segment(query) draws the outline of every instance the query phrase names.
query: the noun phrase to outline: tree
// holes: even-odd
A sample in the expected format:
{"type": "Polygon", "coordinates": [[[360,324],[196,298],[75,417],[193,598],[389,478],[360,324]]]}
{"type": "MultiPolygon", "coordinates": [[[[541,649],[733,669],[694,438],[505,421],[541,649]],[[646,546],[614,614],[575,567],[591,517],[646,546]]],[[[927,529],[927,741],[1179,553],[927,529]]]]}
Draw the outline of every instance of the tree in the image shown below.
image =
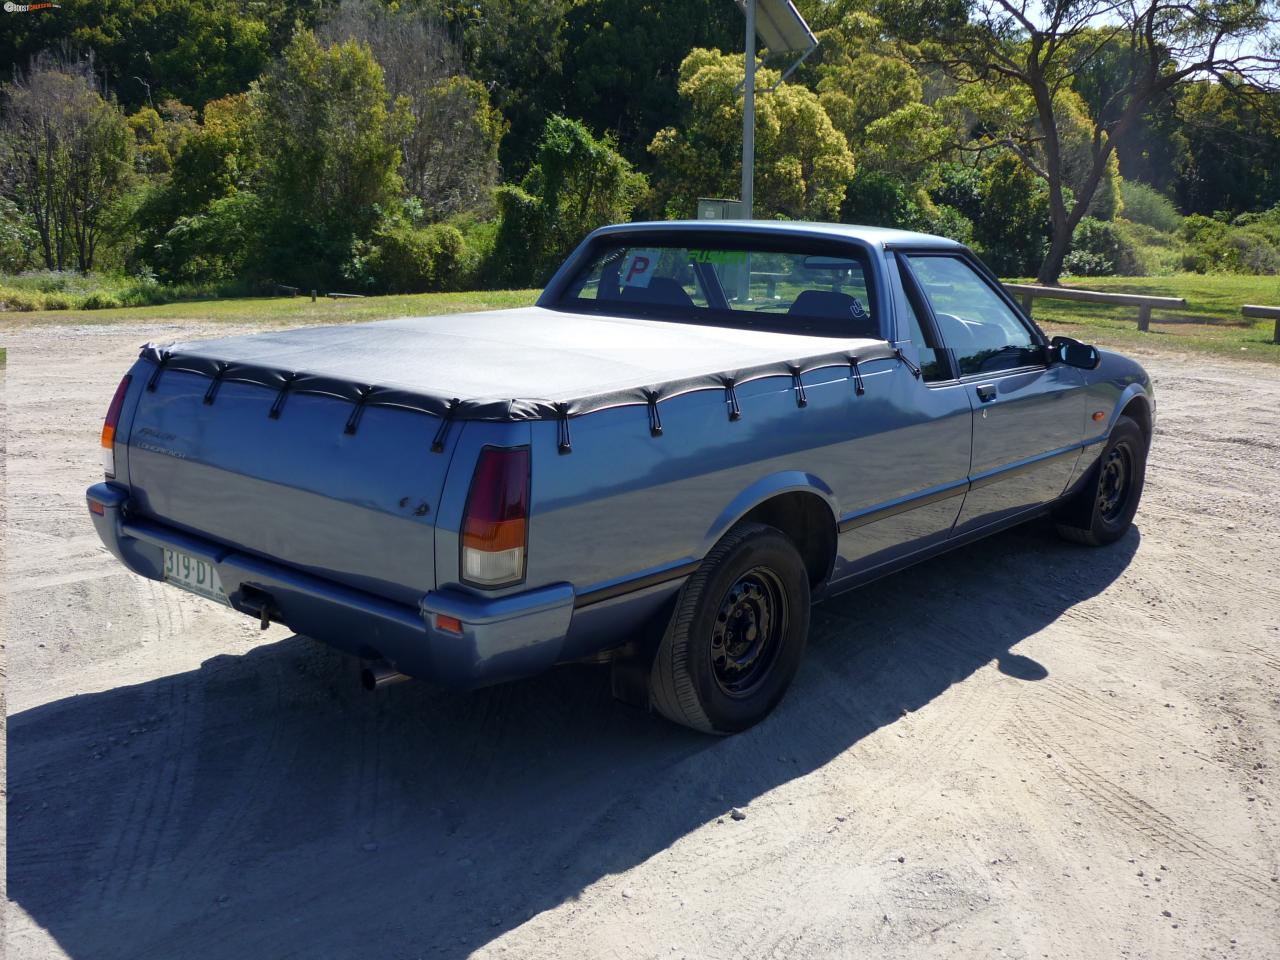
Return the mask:
{"type": "Polygon", "coordinates": [[[157,109],[150,106],[143,107],[128,117],[128,123],[136,142],[135,165],[139,173],[150,175],[166,175],[170,173],[174,158],[184,142],[198,127],[193,109],[173,100],[167,100],[157,109]]]}
{"type": "Polygon", "coordinates": [[[333,280],[350,257],[355,241],[368,238],[382,218],[399,203],[403,187],[398,171],[401,157],[398,145],[411,121],[403,99],[389,109],[382,71],[368,47],[353,40],[325,48],[310,31],[300,30],[279,61],[264,75],[253,95],[257,144],[262,156],[262,193],[267,221],[268,265],[279,279],[290,277],[310,283],[333,280]]]}
{"type": "Polygon", "coordinates": [[[115,105],[104,100],[95,87],[91,63],[61,64],[49,57],[40,57],[26,73],[4,87],[4,107],[0,130],[0,148],[3,158],[3,191],[30,217],[36,231],[46,268],[61,270],[73,265],[83,273],[91,270],[109,221],[108,212],[127,190],[131,179],[133,138],[127,122],[115,105]]]}
{"type": "Polygon", "coordinates": [[[1211,215],[1217,211],[1250,212],[1265,210],[1280,202],[1280,94],[1272,94],[1268,103],[1226,84],[1202,82],[1187,86],[1177,104],[1184,146],[1176,164],[1176,195],[1183,213],[1211,215]]]}
{"type": "Polygon", "coordinates": [[[646,188],[646,180],[615,149],[611,138],[595,139],[581,122],[553,115],[547,122],[537,148],[535,162],[519,186],[506,186],[497,191],[501,220],[495,243],[496,280],[502,285],[519,286],[544,282],[586,233],[602,225],[627,220],[646,188]]]}
{"type": "Polygon", "coordinates": [[[630,161],[643,165],[652,161],[645,150],[658,130],[669,124],[680,108],[676,79],[682,60],[695,47],[731,49],[742,45],[743,22],[741,13],[725,0],[582,0],[568,12],[564,26],[565,49],[572,53],[564,59],[561,107],[567,114],[580,118],[590,129],[610,131],[630,161]]]}
{"type": "Polygon", "coordinates": [[[344,0],[316,31],[324,44],[352,40],[367,44],[383,71],[390,104],[404,97],[412,123],[407,126],[398,144],[402,155],[401,175],[407,191],[421,201],[425,218],[438,221],[464,211],[491,209],[491,193],[498,181],[498,147],[506,128],[500,113],[492,107],[485,86],[463,75],[463,60],[443,21],[416,9],[386,7],[374,0],[344,0]]]}
{"type": "Polygon", "coordinates": [[[1087,213],[1107,172],[1117,143],[1156,104],[1183,85],[1205,77],[1265,90],[1276,85],[1280,59],[1265,52],[1277,40],[1274,0],[1209,0],[1189,6],[1176,0],[1140,0],[1132,5],[1106,0],[884,0],[913,38],[931,40],[930,55],[958,83],[1006,87],[1029,99],[1034,109],[1034,123],[1009,125],[992,133],[1048,186],[1052,239],[1037,276],[1042,283],[1057,282],[1076,226],[1087,213]],[[1060,94],[1091,61],[1119,43],[1124,55],[1114,57],[1119,74],[1089,120],[1084,173],[1073,188],[1069,181],[1069,158],[1064,139],[1064,113],[1071,101],[1060,94]]]}
{"type": "MultiPolygon", "coordinates": [[[[755,202],[758,216],[798,219],[835,219],[855,164],[844,137],[836,130],[816,93],[793,83],[778,86],[779,72],[769,69],[757,70],[755,202]]],[[[679,91],[685,103],[685,123],[659,131],[649,148],[657,162],[655,181],[658,203],[671,216],[693,216],[698,197],[737,196],[741,165],[742,94],[737,88],[744,71],[744,56],[697,48],[681,64],[679,91]]]]}
{"type": "Polygon", "coordinates": [[[291,29],[302,4],[282,5],[276,0],[245,3],[238,0],[59,0],[60,9],[53,15],[6,15],[0,37],[0,63],[20,63],[44,50],[61,48],[78,53],[92,51],[104,85],[125,107],[155,106],[170,98],[199,107],[211,99],[244,90],[280,48],[271,46],[270,18],[277,17],[291,29]]]}
{"type": "Polygon", "coordinates": [[[508,177],[521,177],[534,161],[543,128],[551,114],[567,112],[563,98],[563,74],[566,57],[575,55],[567,49],[565,31],[568,15],[577,0],[427,0],[429,6],[442,12],[450,26],[460,34],[469,75],[483,79],[494,104],[500,109],[511,130],[501,143],[500,164],[508,177]]]}
{"type": "Polygon", "coordinates": [[[249,264],[261,261],[262,209],[257,192],[261,187],[261,159],[257,144],[257,113],[247,94],[210,101],[204,109],[204,122],[183,137],[172,158],[172,169],[167,179],[153,179],[136,214],[135,223],[140,235],[140,258],[165,279],[198,282],[226,281],[239,275],[249,264]]]}

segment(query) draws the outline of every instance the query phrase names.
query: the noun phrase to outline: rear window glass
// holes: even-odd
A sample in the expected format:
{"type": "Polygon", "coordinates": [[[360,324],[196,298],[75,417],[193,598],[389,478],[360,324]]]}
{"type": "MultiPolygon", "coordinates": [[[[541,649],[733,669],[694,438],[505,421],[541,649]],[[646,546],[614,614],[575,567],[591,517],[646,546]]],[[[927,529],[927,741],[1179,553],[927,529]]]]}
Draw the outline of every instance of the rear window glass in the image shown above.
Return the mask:
{"type": "Polygon", "coordinates": [[[588,312],[846,338],[881,338],[873,289],[864,258],[855,251],[805,252],[723,244],[680,246],[641,241],[631,245],[607,241],[597,246],[580,270],[563,289],[556,304],[562,308],[588,312]]]}

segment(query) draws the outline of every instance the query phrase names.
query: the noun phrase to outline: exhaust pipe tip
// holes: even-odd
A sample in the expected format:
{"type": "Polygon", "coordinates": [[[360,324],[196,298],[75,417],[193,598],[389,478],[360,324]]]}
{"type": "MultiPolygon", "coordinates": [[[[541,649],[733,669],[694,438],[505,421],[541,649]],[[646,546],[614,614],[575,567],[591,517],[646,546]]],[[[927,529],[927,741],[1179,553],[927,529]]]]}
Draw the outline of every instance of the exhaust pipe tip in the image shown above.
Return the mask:
{"type": "Polygon", "coordinates": [[[383,687],[412,679],[407,675],[402,673],[386,662],[379,661],[368,665],[363,668],[360,675],[361,685],[365,690],[371,692],[383,687]]]}

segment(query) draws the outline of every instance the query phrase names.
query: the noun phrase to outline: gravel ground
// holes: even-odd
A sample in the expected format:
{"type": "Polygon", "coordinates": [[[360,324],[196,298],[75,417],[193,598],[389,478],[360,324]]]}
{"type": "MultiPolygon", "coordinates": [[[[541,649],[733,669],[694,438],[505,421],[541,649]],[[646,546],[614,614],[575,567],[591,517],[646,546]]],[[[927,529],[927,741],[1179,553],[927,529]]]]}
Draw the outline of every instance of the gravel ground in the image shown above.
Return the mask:
{"type": "Polygon", "coordinates": [[[1116,546],[1096,551],[1059,542],[1042,523],[1009,532],[816,608],[810,651],[791,694],[770,721],[735,739],[705,739],[611,700],[603,671],[578,667],[464,696],[406,683],[370,696],[359,689],[351,660],[125,571],[103,551],[85,515],[83,488],[98,478],[97,433],[115,382],[142,342],[173,330],[113,327],[9,331],[7,493],[9,782],[8,953],[9,958],[616,958],[1219,957],[1275,958],[1280,937],[1280,587],[1280,428],[1280,370],[1150,355],[1161,415],[1137,528],[1116,546]]]}

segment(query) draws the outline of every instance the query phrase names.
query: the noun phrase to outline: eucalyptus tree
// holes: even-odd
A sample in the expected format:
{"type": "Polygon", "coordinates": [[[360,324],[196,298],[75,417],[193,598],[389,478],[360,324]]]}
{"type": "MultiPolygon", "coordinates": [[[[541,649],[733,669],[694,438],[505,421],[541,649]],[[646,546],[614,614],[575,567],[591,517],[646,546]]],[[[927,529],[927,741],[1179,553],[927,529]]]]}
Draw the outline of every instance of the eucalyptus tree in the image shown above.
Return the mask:
{"type": "Polygon", "coordinates": [[[928,56],[958,83],[1000,92],[1016,105],[998,118],[986,115],[978,132],[979,145],[1010,149],[1047,186],[1052,239],[1037,276],[1042,283],[1057,282],[1076,226],[1088,212],[1111,164],[1117,141],[1182,85],[1213,79],[1243,96],[1265,94],[1280,85],[1280,6],[1273,0],[914,0],[885,0],[884,17],[906,35],[923,43],[928,56]],[[1078,96],[1068,96],[1074,83],[1105,55],[1112,64],[1107,88],[1095,98],[1088,116],[1083,158],[1065,142],[1064,131],[1078,120],[1078,96]],[[1068,168],[1079,168],[1073,184],[1068,168]]]}

